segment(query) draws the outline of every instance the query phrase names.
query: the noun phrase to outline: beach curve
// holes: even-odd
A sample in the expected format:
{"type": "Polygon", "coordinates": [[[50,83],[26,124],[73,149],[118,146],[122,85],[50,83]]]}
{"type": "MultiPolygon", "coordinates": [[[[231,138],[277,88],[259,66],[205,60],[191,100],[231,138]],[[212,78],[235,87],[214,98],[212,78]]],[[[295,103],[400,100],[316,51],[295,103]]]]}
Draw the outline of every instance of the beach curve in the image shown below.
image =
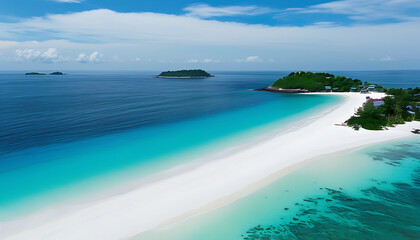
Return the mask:
{"type": "MultiPolygon", "coordinates": [[[[73,212],[58,216],[54,219],[42,220],[30,224],[25,230],[9,233],[4,239],[115,239],[128,238],[145,231],[153,229],[228,203],[243,195],[234,193],[240,193],[247,189],[257,189],[263,184],[256,184],[269,176],[309,159],[336,152],[400,138],[411,136],[411,128],[420,126],[420,122],[413,122],[398,126],[385,131],[371,131],[363,130],[355,131],[350,128],[333,125],[343,122],[353,114],[356,108],[361,106],[367,95],[356,93],[338,93],[346,98],[340,105],[313,122],[295,130],[282,133],[246,149],[205,164],[199,167],[172,177],[147,184],[129,192],[81,206],[73,212]]],[[[375,93],[370,96],[376,98],[383,96],[383,94],[375,93]]]]}

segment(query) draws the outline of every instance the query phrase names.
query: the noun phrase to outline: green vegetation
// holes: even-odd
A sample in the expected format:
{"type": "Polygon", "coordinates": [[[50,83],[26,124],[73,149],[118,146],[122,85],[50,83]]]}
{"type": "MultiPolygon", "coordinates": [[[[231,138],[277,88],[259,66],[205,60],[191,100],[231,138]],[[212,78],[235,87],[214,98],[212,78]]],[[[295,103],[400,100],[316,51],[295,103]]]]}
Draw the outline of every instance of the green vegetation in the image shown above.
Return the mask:
{"type": "Polygon", "coordinates": [[[163,72],[157,77],[191,77],[191,78],[195,77],[199,78],[208,77],[212,77],[214,76],[210,74],[203,70],[199,69],[195,70],[188,70],[170,71],[163,72]]]}
{"type": "MultiPolygon", "coordinates": [[[[343,76],[335,76],[329,73],[318,73],[306,72],[300,71],[302,72],[293,72],[289,74],[289,75],[278,80],[271,86],[284,89],[305,89],[312,92],[319,91],[329,91],[342,92],[357,91],[361,91],[363,87],[369,86],[371,84],[367,83],[363,84],[361,80],[355,79],[347,78],[343,76]]],[[[384,88],[381,86],[376,86],[375,90],[381,90],[384,88]]]]}
{"type": "Polygon", "coordinates": [[[380,130],[387,126],[391,128],[395,124],[403,124],[407,121],[414,121],[412,120],[420,121],[420,97],[420,88],[416,87],[415,89],[393,89],[395,88],[388,89],[386,93],[389,95],[384,98],[384,103],[376,108],[372,100],[368,101],[363,107],[359,109],[356,116],[351,117],[348,121],[348,126],[358,129],[361,127],[370,130],[380,130]]]}
{"type": "Polygon", "coordinates": [[[358,116],[354,116],[349,119],[347,124],[357,130],[361,127],[370,130],[380,130],[385,126],[387,125],[387,122],[385,118],[381,113],[379,109],[375,108],[373,101],[368,101],[364,106],[357,111],[358,116]]]}

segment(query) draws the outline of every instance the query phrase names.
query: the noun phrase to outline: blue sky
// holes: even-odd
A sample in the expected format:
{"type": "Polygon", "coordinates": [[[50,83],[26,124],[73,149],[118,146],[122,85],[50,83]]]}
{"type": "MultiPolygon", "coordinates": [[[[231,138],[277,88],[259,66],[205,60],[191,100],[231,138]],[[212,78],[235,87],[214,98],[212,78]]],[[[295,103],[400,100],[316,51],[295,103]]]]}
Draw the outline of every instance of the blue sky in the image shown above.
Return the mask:
{"type": "Polygon", "coordinates": [[[153,70],[187,68],[203,68],[213,70],[348,70],[393,69],[420,69],[420,0],[374,0],[304,1],[212,1],[168,0],[142,1],[136,0],[10,0],[0,2],[0,70],[31,69],[112,69],[153,70]]]}

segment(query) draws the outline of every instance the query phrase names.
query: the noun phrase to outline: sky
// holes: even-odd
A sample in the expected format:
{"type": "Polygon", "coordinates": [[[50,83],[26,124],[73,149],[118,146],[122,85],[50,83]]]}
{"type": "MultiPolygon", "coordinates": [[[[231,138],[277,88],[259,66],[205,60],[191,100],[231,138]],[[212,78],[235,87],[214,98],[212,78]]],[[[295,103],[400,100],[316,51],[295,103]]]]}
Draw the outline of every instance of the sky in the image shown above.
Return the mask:
{"type": "Polygon", "coordinates": [[[420,69],[420,0],[341,0],[337,1],[305,0],[284,1],[280,0],[234,0],[226,1],[157,0],[151,1],[135,0],[1,0],[0,5],[0,70],[169,70],[201,68],[211,70],[375,70],[420,69]]]}

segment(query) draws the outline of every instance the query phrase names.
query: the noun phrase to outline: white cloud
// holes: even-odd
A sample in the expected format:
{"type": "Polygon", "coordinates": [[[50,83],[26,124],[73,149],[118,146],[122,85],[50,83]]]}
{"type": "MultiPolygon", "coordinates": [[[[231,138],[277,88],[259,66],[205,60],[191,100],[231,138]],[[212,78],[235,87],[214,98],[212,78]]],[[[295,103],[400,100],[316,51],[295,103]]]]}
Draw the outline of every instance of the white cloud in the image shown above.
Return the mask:
{"type": "Polygon", "coordinates": [[[317,22],[313,23],[314,26],[318,26],[331,27],[336,26],[336,23],[334,22],[317,22]]]}
{"type": "Polygon", "coordinates": [[[263,60],[258,56],[249,56],[244,59],[235,59],[235,62],[240,63],[242,63],[246,62],[244,63],[257,62],[263,62],[263,60]]]}
{"type": "Polygon", "coordinates": [[[325,3],[313,5],[306,8],[292,8],[286,9],[286,12],[309,13],[316,13],[335,14],[348,15],[351,19],[358,20],[369,20],[388,19],[409,20],[418,18],[418,10],[420,10],[420,0],[345,0],[338,1],[333,1],[325,3]],[[409,12],[417,8],[417,12],[409,12]]]}
{"type": "MultiPolygon", "coordinates": [[[[149,62],[153,62],[152,59],[148,59],[137,57],[133,57],[135,58],[130,58],[130,61],[133,62],[142,62],[144,63],[149,62]]],[[[121,60],[117,62],[122,62],[124,61],[125,63],[124,59],[119,59],[121,60]]]]}
{"type": "Polygon", "coordinates": [[[0,48],[8,48],[17,46],[19,43],[15,41],[1,41],[0,39],[0,48]]]}
{"type": "Polygon", "coordinates": [[[193,59],[192,59],[185,61],[188,63],[219,63],[222,61],[218,60],[212,59],[207,58],[203,60],[193,59]]]}
{"type": "Polygon", "coordinates": [[[57,49],[53,48],[49,48],[49,49],[45,51],[45,52],[41,54],[42,57],[48,59],[57,59],[58,57],[57,49]]]}
{"type": "Polygon", "coordinates": [[[74,13],[49,15],[44,17],[27,19],[17,23],[0,23],[0,31],[15,35],[16,38],[30,38],[35,35],[39,35],[53,39],[65,39],[77,42],[87,42],[99,44],[108,43],[123,43],[135,45],[147,44],[156,46],[170,43],[211,45],[254,46],[269,46],[309,44],[334,45],[356,45],[377,44],[385,39],[389,42],[401,42],[408,41],[412,42],[420,37],[420,32],[416,29],[420,28],[420,20],[400,23],[376,25],[340,26],[310,26],[298,27],[288,26],[278,27],[206,20],[191,17],[154,13],[120,13],[104,9],[74,13]]]}
{"type": "Polygon", "coordinates": [[[97,63],[102,61],[102,57],[103,55],[97,51],[94,52],[90,54],[91,55],[84,53],[80,53],[77,58],[77,61],[81,63],[97,63]]]}
{"type": "Polygon", "coordinates": [[[63,3],[80,3],[84,0],[51,0],[53,1],[63,3]]]}
{"type": "Polygon", "coordinates": [[[250,56],[246,58],[246,62],[262,62],[261,58],[258,56],[250,56]]]}
{"type": "Polygon", "coordinates": [[[248,6],[235,6],[215,7],[205,4],[195,4],[185,8],[184,7],[184,11],[188,12],[186,16],[191,16],[205,18],[217,17],[228,16],[235,16],[244,15],[253,16],[274,12],[278,10],[276,10],[264,7],[254,6],[256,5],[248,6]]]}
{"type": "Polygon", "coordinates": [[[217,63],[222,62],[220,60],[210,59],[204,59],[203,62],[206,63],[217,63]]]}
{"type": "Polygon", "coordinates": [[[378,58],[374,58],[372,57],[368,60],[375,62],[387,62],[396,60],[392,57],[388,55],[383,56],[385,57],[378,58]]]}
{"type": "Polygon", "coordinates": [[[393,58],[387,55],[379,59],[381,61],[390,61],[395,60],[393,58]]]}
{"type": "Polygon", "coordinates": [[[164,59],[162,59],[157,61],[160,63],[172,63],[175,61],[164,59]]]}
{"type": "MultiPolygon", "coordinates": [[[[143,60],[141,65],[146,69],[159,69],[163,67],[172,67],[171,63],[177,63],[181,69],[189,58],[186,52],[195,52],[194,59],[201,63],[206,59],[233,59],[238,56],[244,56],[234,62],[247,62],[243,53],[253,53],[268,64],[257,64],[258,61],[247,60],[257,66],[268,66],[269,59],[276,59],[283,68],[316,68],[331,69],[336,65],[338,69],[344,66],[367,69],[371,66],[383,66],[379,60],[369,61],[370,56],[383,56],[384,52],[391,56],[399,56],[393,62],[397,68],[397,63],[410,63],[410,66],[401,66],[401,68],[415,68],[418,64],[420,53],[418,46],[420,39],[420,20],[413,19],[402,22],[376,25],[370,24],[342,26],[326,24],[307,26],[270,26],[255,24],[245,24],[158,13],[122,13],[104,9],[63,14],[53,14],[40,17],[23,19],[13,23],[0,23],[0,48],[5,58],[14,58],[16,49],[33,49],[33,51],[44,51],[49,48],[60,49],[60,54],[74,60],[66,62],[71,68],[78,58],[78,53],[85,53],[80,57],[81,61],[88,62],[92,53],[96,51],[104,56],[117,56],[128,62],[120,65],[112,64],[116,68],[129,66],[128,61],[133,69],[139,66],[133,61],[129,61],[141,55],[143,60]],[[34,41],[40,37],[51,40],[43,41],[34,41]],[[166,60],[158,63],[160,58],[166,60]],[[359,61],[366,58],[365,62],[359,61]]],[[[221,68],[240,67],[231,60],[217,66],[221,68]]],[[[105,64],[97,64],[97,69],[111,66],[111,58],[101,60],[105,64]]],[[[1,61],[0,68],[15,67],[12,63],[6,66],[5,61],[1,61]]],[[[246,64],[246,69],[251,68],[253,64],[246,64]]]]}
{"type": "Polygon", "coordinates": [[[53,48],[50,48],[45,51],[43,51],[32,49],[17,49],[15,52],[15,60],[20,62],[31,61],[35,61],[47,63],[59,62],[64,60],[64,58],[58,54],[57,49],[53,48]]]}

